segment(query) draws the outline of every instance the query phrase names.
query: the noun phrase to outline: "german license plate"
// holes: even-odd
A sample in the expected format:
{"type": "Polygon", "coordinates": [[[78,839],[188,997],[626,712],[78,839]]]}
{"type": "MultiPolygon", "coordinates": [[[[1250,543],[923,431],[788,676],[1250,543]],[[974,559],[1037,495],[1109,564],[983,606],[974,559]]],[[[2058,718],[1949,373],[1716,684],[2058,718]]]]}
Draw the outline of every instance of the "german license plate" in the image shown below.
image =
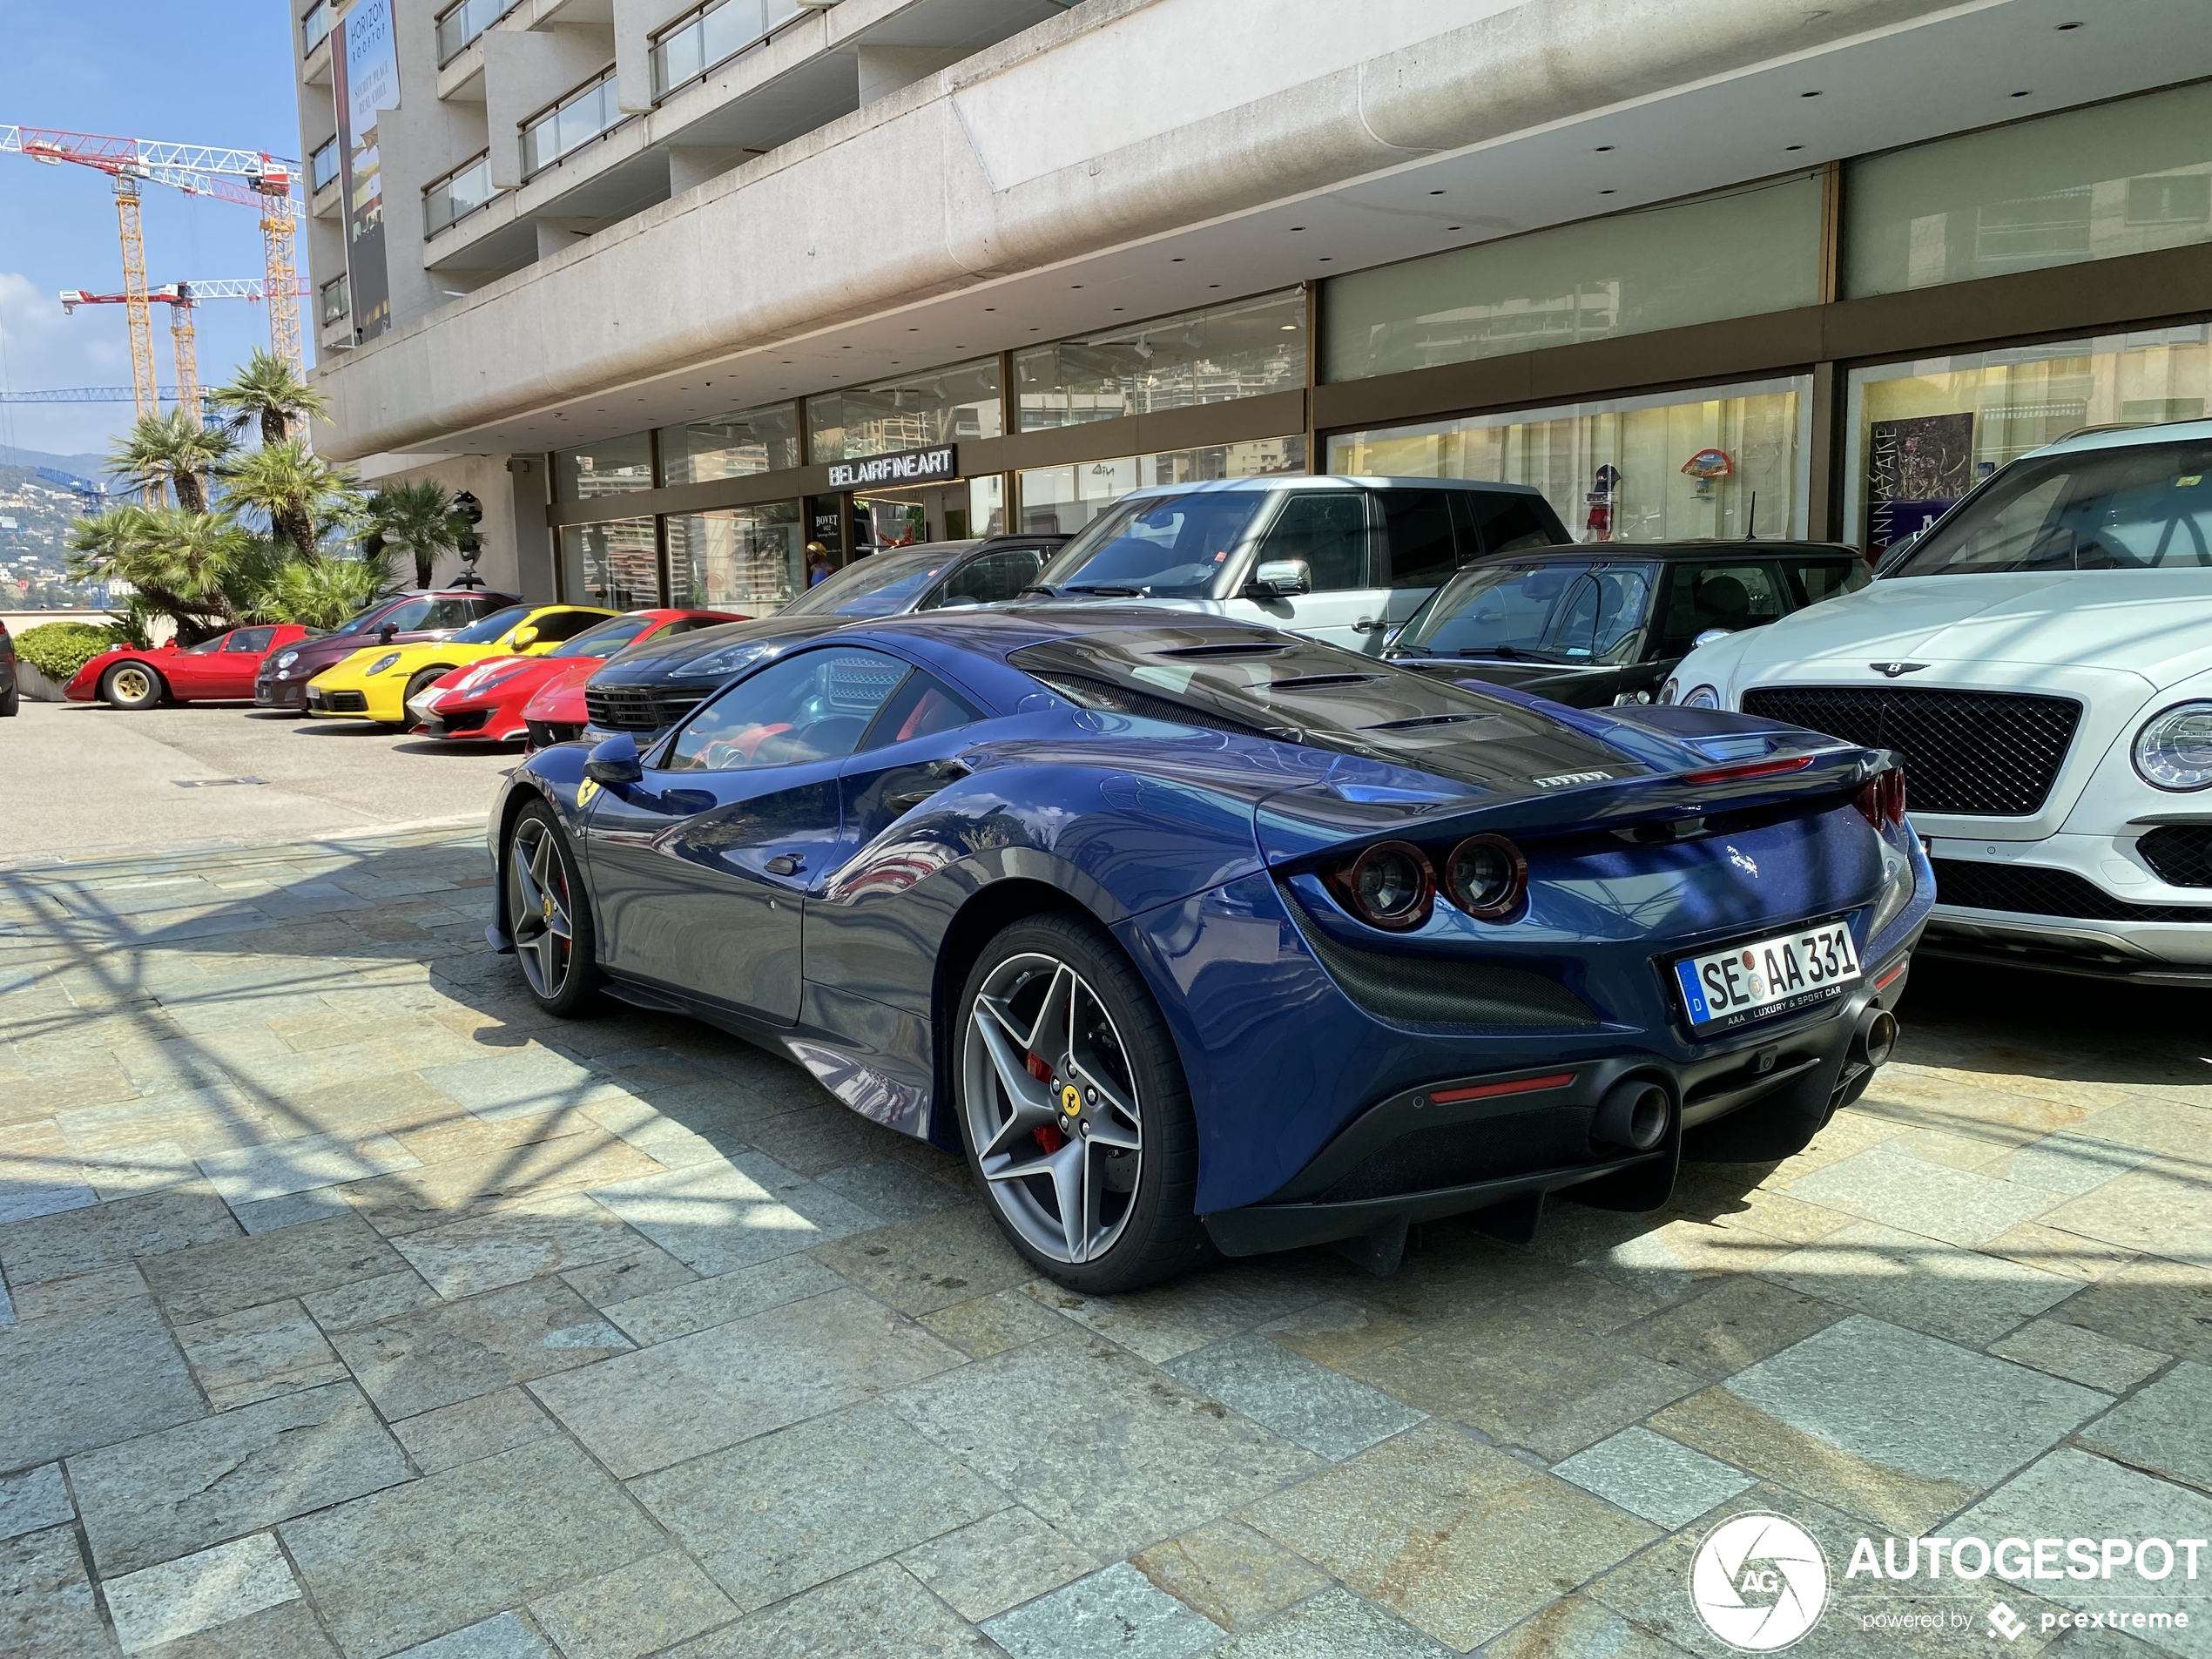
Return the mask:
{"type": "Polygon", "coordinates": [[[1862,975],[1848,923],[1836,921],[1715,953],[1678,960],[1673,966],[1693,1028],[1730,1026],[1827,1001],[1862,975]]]}

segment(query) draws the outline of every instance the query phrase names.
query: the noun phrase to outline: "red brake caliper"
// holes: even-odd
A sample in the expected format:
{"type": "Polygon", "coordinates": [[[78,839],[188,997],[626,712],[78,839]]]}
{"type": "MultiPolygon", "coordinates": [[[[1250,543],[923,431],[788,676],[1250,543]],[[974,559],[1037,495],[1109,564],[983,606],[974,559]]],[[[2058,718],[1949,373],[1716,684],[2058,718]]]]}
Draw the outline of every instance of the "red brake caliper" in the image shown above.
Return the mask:
{"type": "MultiPolygon", "coordinates": [[[[1049,1156],[1061,1149],[1065,1143],[1065,1137],[1055,1126],[1049,1124],[1038,1127],[1032,1135],[1042,1151],[1049,1156]]],[[[1026,1055],[1026,1067],[1034,1077],[1049,1084],[1053,1081],[1053,1070],[1048,1062],[1034,1054],[1026,1055]]]]}

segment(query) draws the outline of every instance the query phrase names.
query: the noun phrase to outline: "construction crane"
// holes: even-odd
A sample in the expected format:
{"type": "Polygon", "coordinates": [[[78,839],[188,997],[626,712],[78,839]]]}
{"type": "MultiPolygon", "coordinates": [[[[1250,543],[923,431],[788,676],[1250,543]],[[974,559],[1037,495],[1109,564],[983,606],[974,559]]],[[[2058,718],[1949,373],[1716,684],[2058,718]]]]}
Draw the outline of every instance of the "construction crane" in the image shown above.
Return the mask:
{"type": "MultiPolygon", "coordinates": [[[[158,413],[150,312],[153,299],[147,290],[140,208],[142,180],[159,183],[193,195],[205,195],[259,209],[264,245],[266,292],[279,296],[296,296],[299,287],[293,248],[296,213],[291,192],[299,174],[298,163],[262,152],[0,125],[0,152],[15,152],[51,165],[69,162],[106,173],[112,180],[116,200],[137,403],[139,414],[158,413]]],[[[297,300],[268,307],[272,349],[279,358],[305,371],[297,300]]]]}
{"type": "MultiPolygon", "coordinates": [[[[225,299],[263,301],[266,290],[266,279],[225,279],[171,284],[162,288],[145,290],[145,303],[165,303],[170,307],[172,343],[177,382],[174,400],[197,421],[202,418],[201,393],[196,368],[196,333],[192,314],[195,305],[206,300],[225,299]]],[[[101,294],[81,290],[64,290],[58,295],[66,315],[80,305],[132,303],[129,293],[101,294]]],[[[139,413],[158,412],[158,394],[157,390],[154,410],[149,410],[141,398],[139,413]]],[[[295,301],[305,291],[295,282],[292,294],[295,301]]]]}
{"type": "MultiPolygon", "coordinates": [[[[0,404],[39,404],[107,402],[127,403],[135,401],[135,388],[118,386],[56,388],[0,392],[0,404]]],[[[175,387],[164,387],[158,389],[158,398],[163,401],[177,401],[175,387]]]]}

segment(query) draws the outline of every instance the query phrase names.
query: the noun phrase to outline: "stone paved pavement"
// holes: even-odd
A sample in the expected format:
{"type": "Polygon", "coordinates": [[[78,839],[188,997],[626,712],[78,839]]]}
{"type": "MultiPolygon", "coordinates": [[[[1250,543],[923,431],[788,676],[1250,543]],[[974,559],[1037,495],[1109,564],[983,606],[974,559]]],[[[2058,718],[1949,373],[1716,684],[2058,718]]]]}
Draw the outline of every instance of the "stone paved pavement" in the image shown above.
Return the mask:
{"type": "MultiPolygon", "coordinates": [[[[2212,1029],[2198,1003],[2023,981],[1945,1002],[1932,968],[1913,992],[1905,1059],[1805,1153],[1776,1168],[1692,1167],[1669,1211],[1635,1218],[1556,1204],[1528,1249],[1434,1225],[1387,1282],[1320,1251],[1231,1264],[1141,1298],[1088,1302],[1029,1277],[970,1197],[959,1163],[853,1116],[791,1067],[701,1027],[636,1013],[551,1025],[481,943],[489,877],[475,836],[425,833],[0,872],[0,1654],[611,1659],[784,1655],[1291,1656],[1721,1654],[1687,1605],[1686,1562],[1720,1517],[1757,1508],[1798,1519],[1828,1547],[1839,1596],[1802,1653],[1988,1651],[1983,1617],[2000,1593],[2030,1628],[2007,1651],[2087,1656],[2155,1651],[2110,1631],[2047,1635],[2041,1613],[2108,1603],[2101,1584],[1841,1581],[1858,1534],[2212,1537],[2212,1029]],[[1867,1612],[1965,1612],[1964,1632],[1865,1632],[1867,1612]]],[[[2212,1608],[2179,1573],[2159,1590],[2194,1626],[2160,1635],[2172,1653],[2212,1654],[2212,1608]]]]}

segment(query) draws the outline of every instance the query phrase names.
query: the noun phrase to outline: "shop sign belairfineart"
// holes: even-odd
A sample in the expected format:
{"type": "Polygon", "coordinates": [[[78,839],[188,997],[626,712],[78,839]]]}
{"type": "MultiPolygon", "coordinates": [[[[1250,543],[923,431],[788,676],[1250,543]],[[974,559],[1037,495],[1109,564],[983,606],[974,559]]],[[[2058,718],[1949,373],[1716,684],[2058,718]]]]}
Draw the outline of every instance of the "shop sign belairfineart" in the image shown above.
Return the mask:
{"type": "Polygon", "coordinates": [[[943,445],[868,457],[860,460],[832,463],[828,469],[828,488],[837,490],[897,484],[941,482],[958,477],[956,445],[943,445]]]}

